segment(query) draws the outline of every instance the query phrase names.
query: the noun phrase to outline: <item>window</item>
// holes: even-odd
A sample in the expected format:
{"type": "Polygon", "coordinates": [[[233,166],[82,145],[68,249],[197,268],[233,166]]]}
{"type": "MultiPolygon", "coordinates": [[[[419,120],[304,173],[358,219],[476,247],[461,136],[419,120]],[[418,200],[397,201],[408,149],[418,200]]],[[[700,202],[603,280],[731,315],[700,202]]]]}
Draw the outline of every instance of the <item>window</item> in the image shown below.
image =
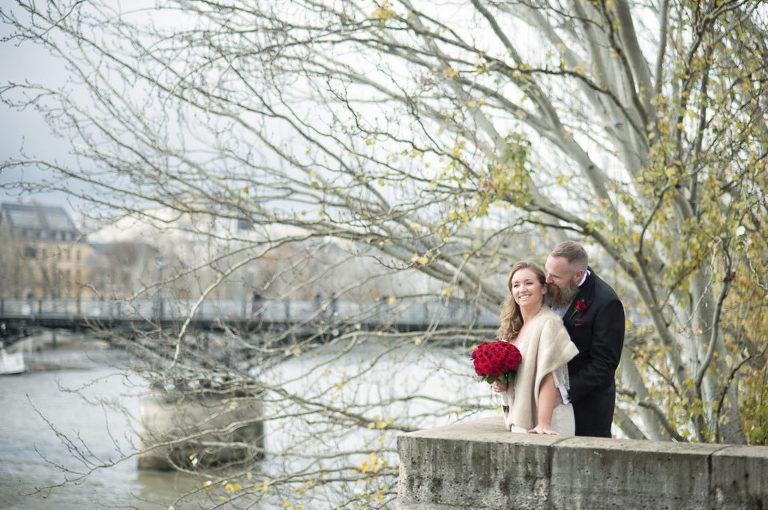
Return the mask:
{"type": "Polygon", "coordinates": [[[36,258],[37,254],[37,251],[35,247],[31,246],[25,246],[24,249],[24,257],[32,259],[32,258],[36,258]]]}

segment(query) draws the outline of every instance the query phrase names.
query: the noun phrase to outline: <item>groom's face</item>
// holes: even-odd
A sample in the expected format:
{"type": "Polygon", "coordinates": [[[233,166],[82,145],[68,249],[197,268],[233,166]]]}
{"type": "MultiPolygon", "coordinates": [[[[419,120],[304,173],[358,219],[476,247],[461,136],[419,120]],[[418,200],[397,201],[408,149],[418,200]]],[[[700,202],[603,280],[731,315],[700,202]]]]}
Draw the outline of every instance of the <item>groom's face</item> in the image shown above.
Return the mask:
{"type": "Polygon", "coordinates": [[[550,292],[550,298],[553,307],[558,308],[568,305],[578,290],[578,283],[583,275],[583,271],[576,271],[571,267],[566,258],[562,257],[553,257],[549,256],[545,265],[547,275],[546,282],[554,292],[550,292]]]}

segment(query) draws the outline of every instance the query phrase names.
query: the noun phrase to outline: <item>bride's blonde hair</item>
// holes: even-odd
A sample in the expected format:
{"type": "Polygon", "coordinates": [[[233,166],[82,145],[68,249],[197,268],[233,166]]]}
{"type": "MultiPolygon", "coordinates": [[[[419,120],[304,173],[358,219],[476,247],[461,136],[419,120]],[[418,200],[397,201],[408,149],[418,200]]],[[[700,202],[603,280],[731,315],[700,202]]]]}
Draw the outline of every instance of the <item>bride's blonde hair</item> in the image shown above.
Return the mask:
{"type": "Polygon", "coordinates": [[[534,273],[541,284],[546,286],[546,277],[544,271],[533,262],[525,261],[520,261],[514,265],[508,277],[507,284],[510,295],[502,304],[500,310],[500,326],[497,332],[497,338],[511,342],[516,338],[523,324],[523,319],[519,308],[512,295],[512,279],[515,273],[523,269],[529,269],[534,273]]]}

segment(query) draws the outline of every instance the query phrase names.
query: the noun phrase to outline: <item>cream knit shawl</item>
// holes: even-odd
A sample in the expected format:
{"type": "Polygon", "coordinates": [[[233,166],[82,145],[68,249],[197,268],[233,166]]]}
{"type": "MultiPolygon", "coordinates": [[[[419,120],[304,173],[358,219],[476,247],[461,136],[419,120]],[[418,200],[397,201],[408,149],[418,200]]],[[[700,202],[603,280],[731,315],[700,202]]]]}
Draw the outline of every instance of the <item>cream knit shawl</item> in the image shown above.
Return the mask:
{"type": "Polygon", "coordinates": [[[504,394],[505,405],[509,406],[508,412],[504,412],[505,423],[508,430],[514,426],[527,430],[536,426],[538,398],[540,385],[546,375],[561,367],[578,354],[578,349],[571,340],[561,319],[548,305],[543,305],[539,313],[526,323],[523,336],[516,344],[521,353],[522,359],[513,382],[504,394]]]}

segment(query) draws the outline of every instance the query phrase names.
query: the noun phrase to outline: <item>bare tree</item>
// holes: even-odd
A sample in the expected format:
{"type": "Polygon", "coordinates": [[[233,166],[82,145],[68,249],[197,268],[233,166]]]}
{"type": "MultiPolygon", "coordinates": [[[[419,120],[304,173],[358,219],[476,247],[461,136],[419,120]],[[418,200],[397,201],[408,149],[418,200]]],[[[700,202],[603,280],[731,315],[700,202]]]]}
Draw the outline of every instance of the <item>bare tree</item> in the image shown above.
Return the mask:
{"type": "MultiPolygon", "coordinates": [[[[20,2],[0,12],[14,31],[11,41],[40,43],[66,62],[71,75],[66,90],[42,84],[6,83],[1,92],[5,103],[21,108],[33,105],[45,111],[57,131],[70,138],[79,166],[29,158],[6,160],[4,172],[35,165],[78,183],[90,204],[208,240],[216,250],[202,250],[158,285],[212,270],[215,277],[194,289],[200,302],[253,261],[267,259],[287,246],[302,246],[307,265],[332,242],[347,254],[295,285],[308,295],[327,287],[331,271],[357,266],[362,259],[378,262],[368,274],[336,287],[341,300],[386,275],[403,274],[402,282],[386,298],[391,310],[439,296],[494,310],[504,297],[503,276],[515,259],[541,259],[557,240],[570,237],[589,243],[594,268],[614,283],[627,304],[628,340],[620,368],[621,396],[617,424],[628,437],[742,443],[766,436],[765,400],[755,396],[765,375],[767,280],[765,232],[767,212],[765,95],[767,54],[765,5],[758,1],[596,1],[446,2],[273,0],[250,5],[225,1],[169,1],[129,11],[109,2],[20,2]],[[248,231],[219,232],[183,216],[248,223],[248,231]],[[429,278],[429,285],[408,285],[415,271],[429,278]]],[[[379,400],[352,392],[336,399],[335,384],[315,384],[318,375],[334,369],[342,354],[355,352],[369,308],[332,325],[316,319],[317,333],[297,342],[294,330],[279,332],[264,344],[232,331],[230,341],[256,353],[261,367],[273,366],[277,355],[301,357],[312,351],[323,359],[298,378],[273,381],[225,366],[203,368],[205,376],[236,377],[237,384],[261,393],[274,407],[266,420],[296,420],[296,441],[273,455],[290,458],[281,477],[248,481],[258,494],[312,488],[315,495],[337,486],[337,505],[386,505],[392,498],[393,473],[391,432],[409,430],[435,419],[401,404],[420,399],[439,403],[432,413],[452,418],[481,402],[461,397],[436,399],[419,391],[379,400]],[[311,447],[316,436],[339,438],[369,428],[382,431],[382,448],[325,449],[311,447]]],[[[493,332],[482,328],[438,329],[432,320],[425,331],[405,334],[382,330],[388,355],[426,359],[443,344],[467,346],[493,332]]],[[[186,367],[179,358],[195,349],[186,324],[146,353],[159,381],[175,370],[202,370],[206,356],[186,367]]],[[[342,388],[362,387],[385,356],[380,352],[338,381],[342,388]]],[[[65,191],[69,188],[53,181],[39,185],[65,191]]]]}

